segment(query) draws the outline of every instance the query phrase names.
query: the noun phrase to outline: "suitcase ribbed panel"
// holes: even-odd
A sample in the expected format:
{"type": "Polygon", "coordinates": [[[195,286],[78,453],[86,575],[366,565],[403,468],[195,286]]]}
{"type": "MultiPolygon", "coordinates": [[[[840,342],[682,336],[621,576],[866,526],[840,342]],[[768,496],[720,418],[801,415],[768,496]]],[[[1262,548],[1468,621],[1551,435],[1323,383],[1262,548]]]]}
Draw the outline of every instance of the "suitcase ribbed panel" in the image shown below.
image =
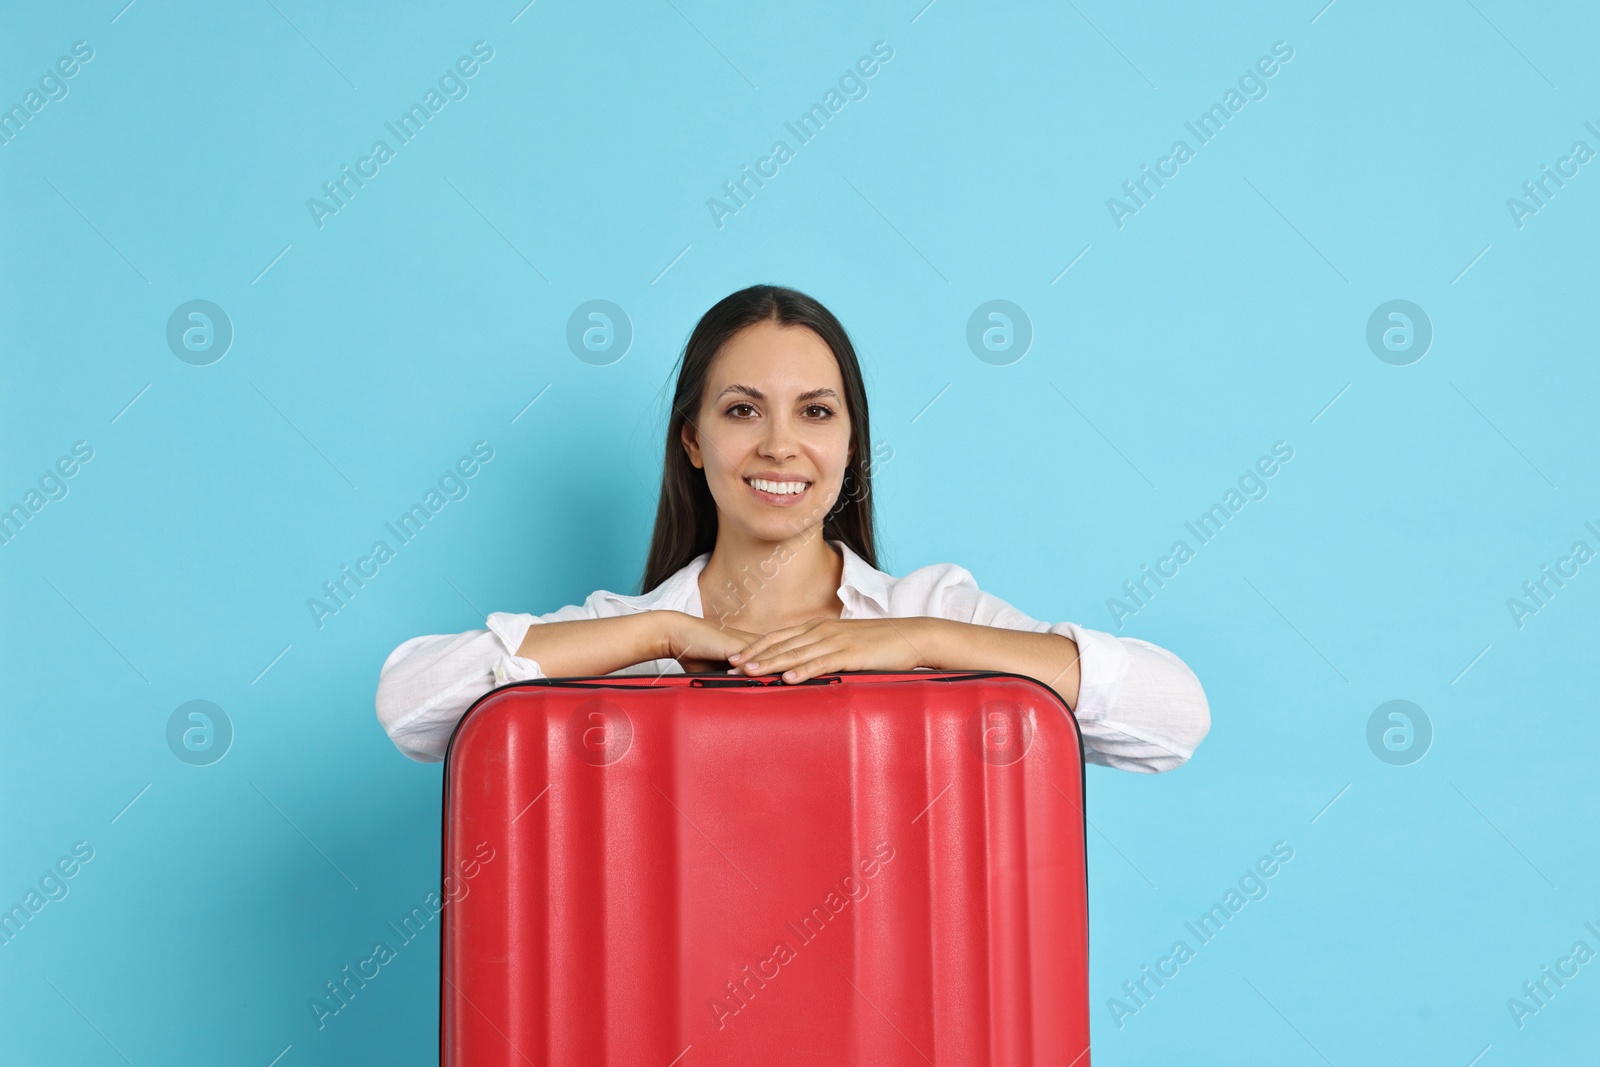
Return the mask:
{"type": "Polygon", "coordinates": [[[932,804],[916,821],[925,841],[926,859],[921,877],[937,895],[921,918],[930,935],[931,997],[935,1046],[928,1055],[948,1064],[990,1062],[990,1000],[988,924],[968,920],[969,911],[949,912],[950,901],[970,902],[987,912],[988,880],[986,848],[984,779],[987,766],[972,757],[961,716],[935,716],[927,725],[927,770],[924,776],[925,805],[932,804]]]}
{"type": "Polygon", "coordinates": [[[922,812],[930,800],[923,736],[928,722],[915,706],[901,706],[889,711],[864,700],[856,704],[849,760],[852,833],[850,856],[870,855],[873,846],[885,841],[895,854],[859,908],[852,906],[854,945],[852,984],[844,993],[853,1013],[850,1063],[923,1064],[935,1057],[933,977],[926,968],[906,969],[898,961],[928,959],[932,884],[916,845],[930,817],[922,812]]]}
{"type": "Polygon", "coordinates": [[[845,673],[826,686],[717,687],[688,676],[557,679],[506,686],[485,696],[462,718],[446,759],[444,871],[464,894],[446,905],[442,937],[441,1055],[449,1067],[776,1064],[998,1067],[1088,1067],[1087,924],[1081,741],[1068,712],[1052,691],[1018,674],[922,671],[845,673]],[[495,854],[465,877],[463,865],[485,841],[495,854]]]}

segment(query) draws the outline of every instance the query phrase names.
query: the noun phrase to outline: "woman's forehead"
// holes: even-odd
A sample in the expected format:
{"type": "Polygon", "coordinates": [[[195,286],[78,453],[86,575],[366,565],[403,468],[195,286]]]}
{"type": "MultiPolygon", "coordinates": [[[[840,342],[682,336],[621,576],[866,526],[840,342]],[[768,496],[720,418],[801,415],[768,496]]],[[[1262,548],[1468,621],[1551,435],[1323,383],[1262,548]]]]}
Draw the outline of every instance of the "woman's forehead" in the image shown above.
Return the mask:
{"type": "Polygon", "coordinates": [[[782,326],[764,321],[742,330],[731,338],[718,353],[709,369],[711,392],[716,396],[729,384],[740,384],[766,395],[790,396],[815,389],[829,388],[842,393],[842,377],[834,354],[820,336],[804,326],[782,326]]]}

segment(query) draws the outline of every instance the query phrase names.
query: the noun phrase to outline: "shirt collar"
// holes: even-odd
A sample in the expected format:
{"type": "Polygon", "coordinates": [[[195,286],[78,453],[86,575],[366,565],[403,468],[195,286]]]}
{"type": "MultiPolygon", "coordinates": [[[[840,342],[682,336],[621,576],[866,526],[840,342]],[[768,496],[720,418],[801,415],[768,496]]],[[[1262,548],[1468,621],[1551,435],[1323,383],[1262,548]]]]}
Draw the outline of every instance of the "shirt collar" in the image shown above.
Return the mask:
{"type": "Polygon", "coordinates": [[[850,589],[864,599],[873,603],[883,612],[885,617],[889,614],[888,575],[874,567],[859,555],[843,540],[830,540],[831,544],[838,548],[844,560],[840,590],[850,589]]]}
{"type": "MultiPolygon", "coordinates": [[[[829,539],[844,559],[839,592],[848,591],[873,604],[887,617],[889,613],[889,575],[871,565],[841,539],[829,539]]],[[[699,555],[662,583],[652,603],[681,604],[686,612],[703,616],[698,579],[711,555],[709,550],[699,555]]]]}

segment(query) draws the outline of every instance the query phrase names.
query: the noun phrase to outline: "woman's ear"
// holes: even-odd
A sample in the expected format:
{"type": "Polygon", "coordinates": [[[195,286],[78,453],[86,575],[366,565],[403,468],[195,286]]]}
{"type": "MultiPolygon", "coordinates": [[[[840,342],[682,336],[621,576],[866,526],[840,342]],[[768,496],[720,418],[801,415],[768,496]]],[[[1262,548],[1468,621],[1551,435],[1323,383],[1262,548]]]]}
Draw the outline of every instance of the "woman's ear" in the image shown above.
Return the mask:
{"type": "Polygon", "coordinates": [[[700,447],[697,441],[693,423],[686,419],[681,429],[681,440],[693,466],[697,468],[703,468],[703,461],[700,447]]]}

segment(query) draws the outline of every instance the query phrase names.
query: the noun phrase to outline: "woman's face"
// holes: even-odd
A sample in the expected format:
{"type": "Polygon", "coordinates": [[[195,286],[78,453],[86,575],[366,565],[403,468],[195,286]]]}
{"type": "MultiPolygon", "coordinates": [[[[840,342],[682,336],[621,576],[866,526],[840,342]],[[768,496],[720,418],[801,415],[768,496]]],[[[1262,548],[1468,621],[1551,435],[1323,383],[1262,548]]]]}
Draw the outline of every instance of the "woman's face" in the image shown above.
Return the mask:
{"type": "Polygon", "coordinates": [[[694,465],[703,469],[722,523],[734,523],[763,540],[783,541],[822,521],[839,496],[852,451],[850,423],[839,366],[827,344],[809,328],[764,321],[742,329],[727,341],[712,362],[696,425],[685,422],[682,440],[694,465]]]}

